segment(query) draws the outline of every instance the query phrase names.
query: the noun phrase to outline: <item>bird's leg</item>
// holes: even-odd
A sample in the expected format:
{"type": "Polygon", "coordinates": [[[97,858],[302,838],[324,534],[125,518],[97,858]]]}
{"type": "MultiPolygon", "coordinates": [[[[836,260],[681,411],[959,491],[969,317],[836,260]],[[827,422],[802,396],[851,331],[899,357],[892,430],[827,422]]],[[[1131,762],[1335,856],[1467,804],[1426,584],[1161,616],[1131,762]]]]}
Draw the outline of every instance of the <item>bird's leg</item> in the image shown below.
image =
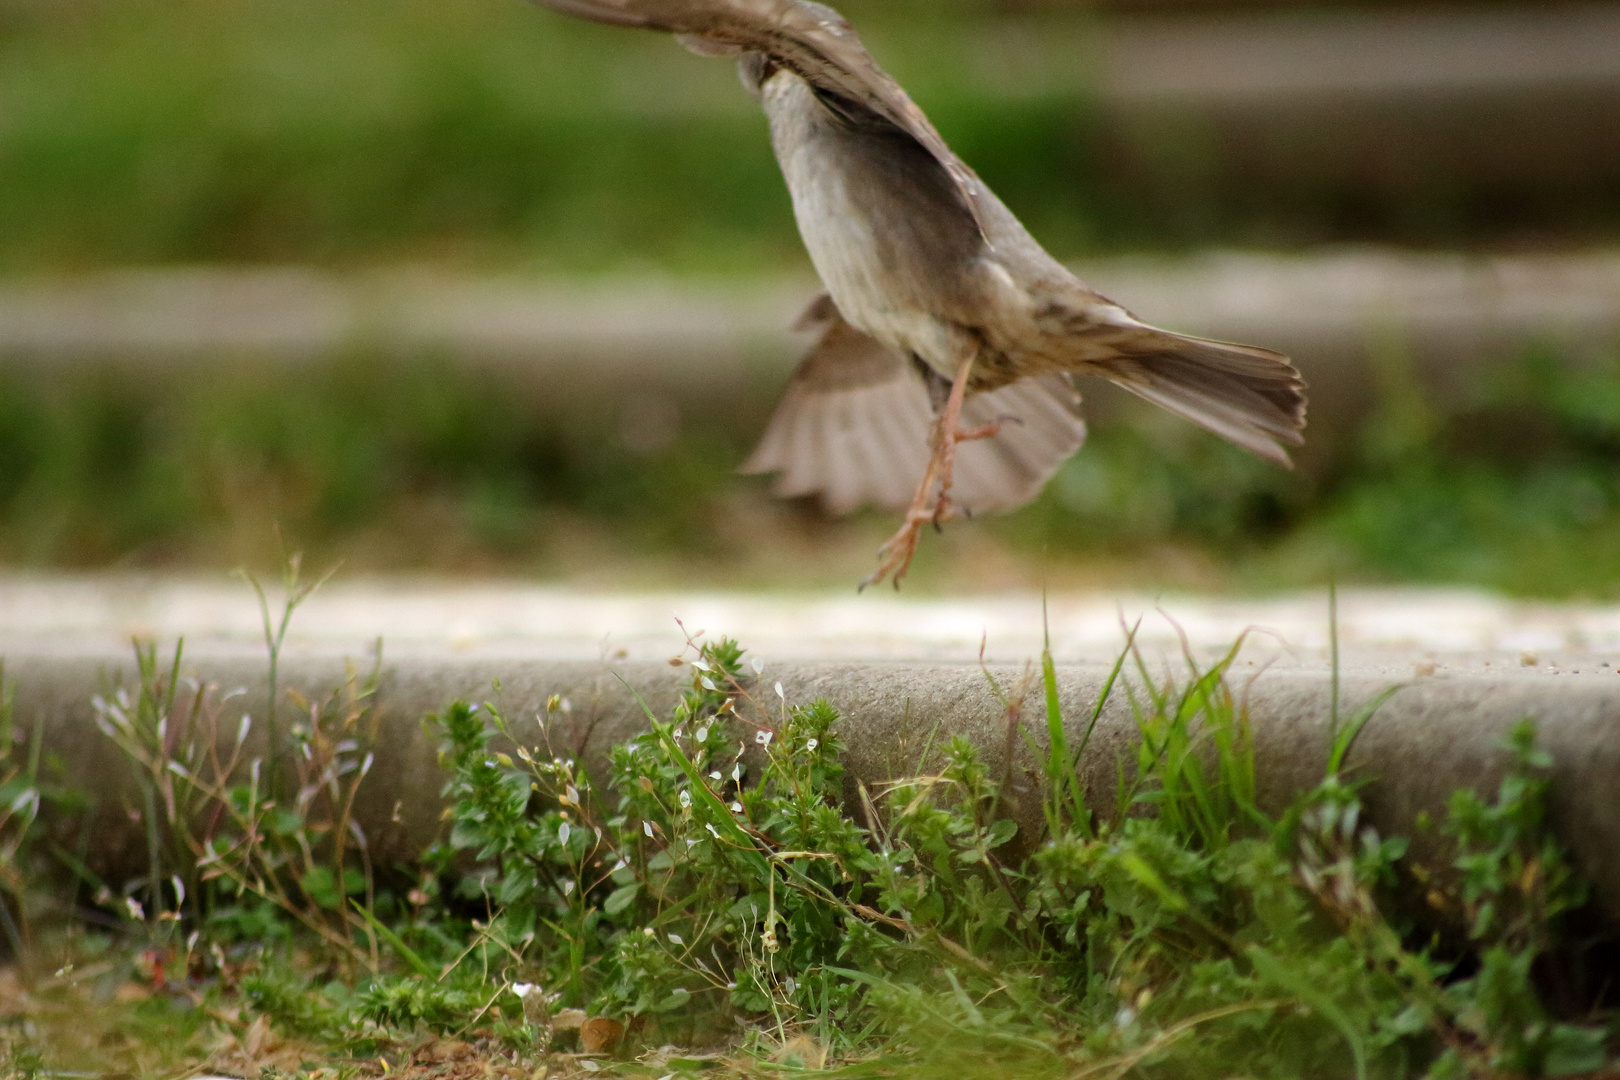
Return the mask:
{"type": "Polygon", "coordinates": [[[952,515],[948,499],[957,442],[992,437],[999,429],[999,421],[962,431],[958,424],[974,357],[970,355],[960,364],[943,407],[935,421],[930,438],[930,455],[924,474],[899,530],[879,549],[880,565],[861,585],[861,589],[890,577],[897,589],[914,556],[922,528],[929,523],[937,526],[952,515]],[[939,486],[938,498],[933,497],[936,481],[939,486]]]}
{"type": "Polygon", "coordinates": [[[943,522],[955,517],[957,513],[951,501],[950,492],[954,476],[954,466],[957,444],[995,437],[1001,431],[1001,422],[996,420],[972,428],[956,430],[945,443],[942,451],[943,461],[940,472],[940,488],[930,520],[937,530],[943,522]]]}

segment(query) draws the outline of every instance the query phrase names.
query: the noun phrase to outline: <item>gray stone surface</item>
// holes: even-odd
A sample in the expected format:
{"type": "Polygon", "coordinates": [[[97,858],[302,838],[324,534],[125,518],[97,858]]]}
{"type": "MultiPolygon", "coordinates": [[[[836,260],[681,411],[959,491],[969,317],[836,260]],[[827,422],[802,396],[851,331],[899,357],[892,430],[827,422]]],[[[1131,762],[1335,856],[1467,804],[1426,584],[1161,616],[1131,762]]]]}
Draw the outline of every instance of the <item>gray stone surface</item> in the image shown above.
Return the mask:
{"type": "MultiPolygon", "coordinates": [[[[685,642],[676,615],[690,631],[736,635],[766,662],[742,714],[767,726],[778,708],[777,680],[791,702],[824,695],[843,711],[851,780],[879,781],[930,767],[922,752],[930,739],[961,732],[980,745],[996,770],[1007,768],[1008,718],[976,660],[981,632],[990,670],[1004,688],[1016,687],[1039,648],[1040,602],[1035,596],[925,601],[704,596],[614,597],[510,586],[435,589],[375,584],[332,587],[301,613],[283,666],[283,685],[316,694],[337,686],[378,635],[384,638],[377,763],[358,813],[378,859],[414,855],[440,826],[435,740],[420,720],[455,697],[498,702],[525,741],[541,741],[536,718],[554,693],[568,703],[549,723],[550,746],[599,767],[606,748],[645,723],[632,688],[657,712],[669,708],[686,673],[668,664],[685,642]]],[[[1365,730],[1351,757],[1357,774],[1368,778],[1368,818],[1383,831],[1414,836],[1414,858],[1440,868],[1446,860],[1432,833],[1412,832],[1420,813],[1439,818],[1451,791],[1464,785],[1493,789],[1504,761],[1496,744],[1513,722],[1533,716],[1554,759],[1553,825],[1594,879],[1608,911],[1620,913],[1620,611],[1514,605],[1467,593],[1350,594],[1342,604],[1341,715],[1394,685],[1400,687],[1365,730]]],[[[223,693],[242,688],[225,706],[221,731],[235,733],[242,712],[263,716],[267,664],[253,637],[257,614],[246,592],[156,582],[0,580],[0,640],[23,724],[43,723],[48,744],[103,801],[96,864],[113,873],[138,863],[142,843],[118,808],[128,784],[115,752],[94,724],[90,698],[134,677],[123,633],[144,632],[166,640],[189,622],[186,670],[223,693]]],[[[1325,650],[1325,605],[1321,596],[1265,602],[1055,597],[1049,605],[1066,722],[1074,731],[1094,701],[1120,640],[1119,619],[1144,617],[1143,654],[1156,682],[1185,674],[1179,628],[1192,655],[1207,663],[1253,624],[1228,683],[1253,722],[1264,802],[1273,808],[1320,777],[1329,738],[1332,681],[1325,650]]],[[[1107,706],[1082,771],[1101,803],[1112,796],[1116,756],[1132,738],[1130,710],[1121,696],[1107,706]]],[[[1037,791],[1020,740],[1009,768],[1021,820],[1033,825],[1037,791]]],[[[1030,694],[1023,717],[1037,733],[1045,728],[1039,694],[1030,694]]]]}
{"type": "MultiPolygon", "coordinates": [[[[469,278],[401,270],[342,276],[305,268],[106,272],[71,281],[0,283],[0,363],[21,368],[89,364],[131,365],[182,378],[203,366],[312,363],[357,346],[398,355],[439,355],[502,374],[542,414],[563,417],[616,412],[614,402],[665,402],[695,414],[724,399],[745,413],[762,413],[776,399],[804,344],[788,329],[817,286],[810,280],[699,287],[643,278],[585,285],[514,278],[469,278]]],[[[1347,250],[1304,256],[1213,254],[1181,259],[1123,258],[1080,265],[1081,276],[1152,322],[1189,333],[1264,344],[1292,355],[1312,386],[1308,454],[1328,445],[1370,408],[1390,363],[1409,363],[1440,402],[1468,391],[1482,367],[1517,357],[1529,345],[1550,346],[1576,364],[1610,353],[1620,342],[1620,252],[1484,257],[1347,250]]],[[[1111,388],[1087,379],[1088,410],[1095,416],[1117,406],[1111,388]]]]}
{"type": "Polygon", "coordinates": [[[1193,17],[1117,20],[1103,35],[1104,72],[1100,88],[1106,100],[1277,106],[1307,98],[1401,97],[1412,105],[1465,95],[1529,94],[1550,91],[1620,87],[1620,12],[1612,3],[1535,2],[1481,5],[1405,5],[1394,10],[1316,10],[1307,18],[1279,18],[1273,13],[1228,11],[1193,17]]]}

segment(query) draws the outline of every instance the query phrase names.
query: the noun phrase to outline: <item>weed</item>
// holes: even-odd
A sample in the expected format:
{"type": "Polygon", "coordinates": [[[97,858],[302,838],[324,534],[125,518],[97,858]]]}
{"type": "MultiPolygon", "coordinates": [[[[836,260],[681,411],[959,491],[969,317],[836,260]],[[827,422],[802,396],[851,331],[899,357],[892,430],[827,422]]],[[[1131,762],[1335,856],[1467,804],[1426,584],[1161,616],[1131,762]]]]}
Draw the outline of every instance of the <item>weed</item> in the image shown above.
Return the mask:
{"type": "MultiPolygon", "coordinates": [[[[369,912],[376,897],[367,839],[352,813],[358,790],[371,768],[376,719],[370,708],[381,657],[368,675],[351,666],[344,684],[324,699],[312,701],[288,691],[304,718],[290,728],[293,780],[283,792],[262,757],[250,755],[251,715],[243,714],[233,733],[225,725],[226,704],[237,692],[221,696],[218,687],[181,676],[183,641],[167,665],[160,665],[155,644],[136,643],[138,686],[95,698],[97,723],[133,766],[147,848],[147,872],[128,886],[146,899],[138,904],[131,893],[121,910],[157,931],[189,918],[194,926],[208,926],[214,942],[260,939],[284,930],[273,913],[289,917],[347,956],[356,951],[356,935],[367,939],[368,952],[355,954],[375,969],[378,944],[368,921],[356,921],[350,902],[358,897],[369,912]]],[[[266,639],[272,659],[269,700],[282,696],[273,665],[292,614],[314,587],[298,583],[296,559],[289,561],[286,596],[278,631],[272,634],[268,604],[265,608],[266,639]]],[[[270,747],[279,733],[272,725],[270,747]]],[[[263,604],[266,594],[253,582],[263,604]]]]}
{"type": "MultiPolygon", "coordinates": [[[[936,772],[898,779],[864,795],[866,826],[839,811],[836,716],[823,702],[794,708],[761,693],[730,641],[698,649],[689,692],[673,714],[613,753],[614,812],[602,811],[570,759],[491,750],[492,734],[515,735],[496,710],[457,704],[441,716],[456,843],[485,861],[462,885],[493,899],[508,965],[567,1005],[622,1022],[638,1046],[746,1021],[784,1045],[800,1033],[844,1060],[879,1053],[892,1069],[951,1068],[1076,1075],[1349,1076],[1483,1075],[1495,1069],[1551,1074],[1603,1060],[1602,1030],[1548,1020],[1528,971],[1564,913],[1581,900],[1568,866],[1542,826],[1532,728],[1514,733],[1514,766],[1494,803],[1459,794],[1451,817],[1470,913],[1502,923],[1472,977],[1408,942],[1384,911],[1406,847],[1364,825],[1356,788],[1339,774],[1348,745],[1372,713],[1365,708],[1338,730],[1322,783],[1274,821],[1256,807],[1256,764],[1244,714],[1222,681],[1231,655],[1172,686],[1139,669],[1129,688],[1140,740],[1133,762],[1123,762],[1113,813],[1096,819],[1093,796],[1073,786],[1075,756],[1060,722],[1048,723],[1046,833],[1026,861],[1005,855],[1017,826],[996,816],[999,788],[968,743],[953,739],[939,749],[936,772]],[[750,744],[766,751],[754,777],[743,762],[750,744]]],[[[1046,663],[1041,686],[1056,718],[1055,670],[1046,663]]]]}
{"type": "Polygon", "coordinates": [[[24,744],[16,727],[13,685],[7,680],[4,664],[0,661],[0,925],[14,956],[22,956],[29,942],[28,878],[33,868],[29,865],[30,847],[40,807],[41,797],[38,780],[40,769],[40,733],[37,727],[33,738],[24,744]]]}
{"type": "Polygon", "coordinates": [[[795,705],[733,641],[688,644],[686,689],[673,711],[613,750],[601,784],[551,738],[569,704],[554,697],[528,727],[488,704],[453,703],[429,721],[439,737],[448,830],[404,904],[376,896],[363,839],[346,822],[360,780],[368,685],[357,678],[290,732],[300,750],[287,808],[265,788],[240,735],[220,740],[218,695],[142,648],[140,689],[101,702],[102,722],[130,757],[149,826],[150,867],[127,894],[125,933],[145,951],[100,970],[156,988],[183,995],[231,1033],[213,1059],[249,1071],[310,1059],[420,1070],[459,1054],[523,1076],[539,1065],[688,1074],[727,1054],[729,1076],[838,1065],[848,1075],[928,1076],[1356,1078],[1566,1075],[1603,1068],[1611,1049],[1598,999],[1553,1007],[1540,985],[1587,893],[1546,827],[1547,763],[1528,721],[1509,735],[1505,776],[1494,797],[1459,792],[1443,827],[1456,845],[1455,883],[1433,882],[1440,906],[1467,924],[1456,944],[1427,936],[1389,904],[1407,875],[1404,841],[1372,830],[1343,760],[1377,703],[1337,722],[1321,782],[1273,819],[1258,807],[1259,767],[1242,703],[1224,682],[1234,651],[1206,667],[1188,653],[1185,673],[1156,674],[1128,644],[1100,695],[1072,725],[1063,715],[1051,655],[1005,699],[1011,721],[1047,779],[1035,836],[1019,837],[997,777],[965,739],[933,740],[905,774],[849,791],[837,712],[823,701],[795,705]],[[1104,705],[1123,695],[1138,732],[1112,792],[1087,790],[1077,766],[1104,705]],[[1039,688],[1047,716],[1024,729],[1022,696],[1039,688]],[[348,863],[346,832],[363,858],[348,863]]]}

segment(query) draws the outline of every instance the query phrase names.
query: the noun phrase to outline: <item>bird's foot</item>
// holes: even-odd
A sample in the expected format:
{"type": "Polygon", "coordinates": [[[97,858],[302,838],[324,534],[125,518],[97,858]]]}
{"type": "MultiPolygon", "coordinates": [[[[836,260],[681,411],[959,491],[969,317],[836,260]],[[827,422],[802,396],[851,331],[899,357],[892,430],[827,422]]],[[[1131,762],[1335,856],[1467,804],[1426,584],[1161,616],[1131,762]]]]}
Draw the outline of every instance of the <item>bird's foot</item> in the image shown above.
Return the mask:
{"type": "Polygon", "coordinates": [[[916,551],[923,528],[930,523],[935,523],[937,508],[926,504],[920,507],[914,505],[908,510],[900,529],[882,545],[878,552],[880,563],[876,570],[859,584],[858,592],[890,578],[897,592],[901,581],[908,570],[916,551]]]}

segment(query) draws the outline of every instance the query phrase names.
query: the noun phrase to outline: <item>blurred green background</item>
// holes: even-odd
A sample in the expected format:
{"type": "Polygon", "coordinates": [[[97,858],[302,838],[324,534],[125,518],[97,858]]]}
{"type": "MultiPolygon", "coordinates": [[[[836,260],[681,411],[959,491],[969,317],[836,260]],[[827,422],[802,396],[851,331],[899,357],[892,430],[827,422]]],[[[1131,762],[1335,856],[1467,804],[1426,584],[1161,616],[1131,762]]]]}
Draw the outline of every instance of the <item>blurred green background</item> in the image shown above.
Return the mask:
{"type": "MultiPolygon", "coordinates": [[[[637,261],[673,272],[740,274],[805,265],[758,107],[739,89],[730,65],[689,55],[662,36],[587,25],[513,0],[0,0],[0,271],[72,270],[112,263],[237,260],[349,263],[404,259],[461,260],[567,273],[601,271],[637,261]]],[[[1452,152],[1442,123],[1387,151],[1408,161],[1336,162],[1344,153],[1371,154],[1353,129],[1378,108],[1253,125],[1175,106],[1098,108],[1099,46],[1122,16],[1079,2],[997,6],[986,0],[866,0],[843,5],[876,55],[902,82],[955,147],[1059,257],[1212,244],[1293,248],[1341,240],[1465,246],[1533,235],[1612,232],[1620,219],[1615,175],[1594,173],[1570,146],[1571,168],[1518,177],[1493,176],[1452,152]]],[[[1328,5],[1290,4],[1272,20],[1309,25],[1328,5]]],[[[1206,11],[1187,33],[1197,34],[1231,7],[1205,0],[1206,11]]],[[[1536,137],[1524,126],[1486,156],[1536,137]]]]}
{"type": "MultiPolygon", "coordinates": [[[[406,262],[450,272],[611,283],[626,273],[727,284],[809,272],[760,115],[727,64],[693,57],[664,38],[578,23],[508,0],[0,0],[0,281],[68,281],[112,267],[296,263],[348,272],[406,262]]],[[[267,561],[284,542],[360,570],[530,574],[622,584],[807,585],[856,581],[891,522],[877,515],[830,523],[811,505],[773,503],[762,482],[732,475],[767,416],[768,401],[716,401],[689,414],[672,444],[637,452],[588,417],[562,425],[497,377],[438,354],[389,356],[359,345],[312,365],[150,369],[137,362],[51,363],[0,354],[0,565],[16,568],[212,568],[267,561]]],[[[1487,102],[1483,128],[1464,102],[1365,96],[1347,113],[1332,98],[1195,104],[1120,91],[1103,46],[1124,31],[1198,35],[1208,28],[1306,29],[1331,19],[1403,17],[1411,5],[911,2],[866,0],[842,7],[950,141],[1059,258],[1236,247],[1295,252],[1343,242],[1479,251],[1608,246],[1620,224],[1620,149],[1581,134],[1618,119],[1607,99],[1513,90],[1487,102]],[[1528,130],[1569,152],[1543,154],[1528,130]]],[[[1613,365],[1570,364],[1554,350],[1529,348],[1443,401],[1408,376],[1383,381],[1377,408],[1286,475],[1167,419],[1134,413],[1100,431],[1034,506],[1003,520],[960,524],[925,545],[919,588],[1039,581],[1275,588],[1339,581],[1459,581],[1542,595],[1611,597],[1620,591],[1620,380],[1613,365]]]]}

